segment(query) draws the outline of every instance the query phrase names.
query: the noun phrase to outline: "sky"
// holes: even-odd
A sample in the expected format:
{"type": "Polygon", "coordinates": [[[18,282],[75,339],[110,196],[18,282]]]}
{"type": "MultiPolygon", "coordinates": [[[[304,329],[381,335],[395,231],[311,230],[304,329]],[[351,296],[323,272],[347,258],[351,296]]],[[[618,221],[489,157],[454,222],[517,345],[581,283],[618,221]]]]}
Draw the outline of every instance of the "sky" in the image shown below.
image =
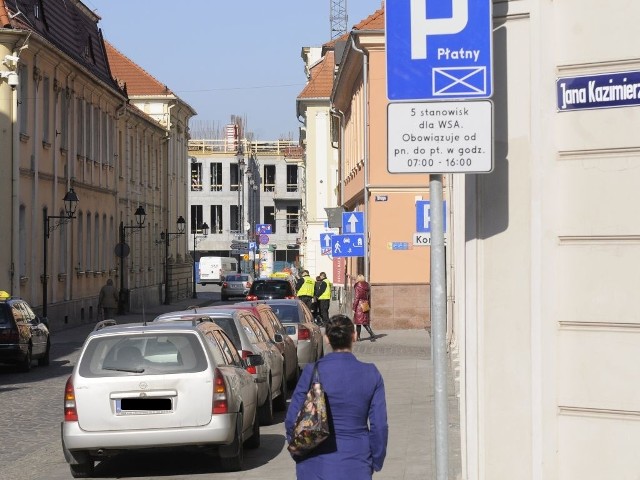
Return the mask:
{"type": "MultiPolygon", "coordinates": [[[[330,11],[332,0],[231,0],[83,0],[84,4],[100,16],[99,26],[105,38],[121,52],[165,85],[198,113],[190,122],[192,136],[199,131],[222,132],[234,114],[244,119],[246,132],[251,132],[256,140],[298,139],[300,123],[296,117],[296,98],[304,87],[306,80],[301,52],[303,47],[319,46],[331,40],[330,11]]],[[[347,8],[348,30],[380,8],[382,0],[343,0],[347,8]]]]}

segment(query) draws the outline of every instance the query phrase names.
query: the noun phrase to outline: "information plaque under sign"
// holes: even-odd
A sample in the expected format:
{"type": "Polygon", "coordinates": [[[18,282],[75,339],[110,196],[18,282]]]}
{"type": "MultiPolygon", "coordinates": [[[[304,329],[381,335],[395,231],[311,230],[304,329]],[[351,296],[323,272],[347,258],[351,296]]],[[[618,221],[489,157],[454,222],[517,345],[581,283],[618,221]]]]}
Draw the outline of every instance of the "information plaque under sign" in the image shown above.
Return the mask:
{"type": "Polygon", "coordinates": [[[423,102],[415,103],[389,103],[388,108],[388,172],[393,173],[487,173],[493,169],[493,103],[489,100],[469,101],[423,102]]]}

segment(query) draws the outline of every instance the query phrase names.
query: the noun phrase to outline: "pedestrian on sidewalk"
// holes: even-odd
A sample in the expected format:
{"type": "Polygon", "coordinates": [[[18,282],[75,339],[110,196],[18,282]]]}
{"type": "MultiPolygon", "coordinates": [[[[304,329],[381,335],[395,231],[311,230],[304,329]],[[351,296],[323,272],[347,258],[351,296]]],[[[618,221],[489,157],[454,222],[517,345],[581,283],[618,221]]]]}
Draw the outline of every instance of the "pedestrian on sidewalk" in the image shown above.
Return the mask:
{"type": "Polygon", "coordinates": [[[104,286],[100,290],[98,302],[98,310],[103,309],[103,320],[110,319],[114,319],[117,311],[118,303],[118,293],[113,284],[113,280],[109,278],[104,286]]]}
{"type": "Polygon", "coordinates": [[[359,274],[356,278],[356,282],[354,285],[354,298],[352,308],[354,313],[353,316],[353,320],[356,326],[357,341],[361,341],[361,331],[362,325],[366,329],[370,336],[370,341],[375,342],[376,340],[375,335],[370,325],[370,286],[363,275],[359,274]]]}
{"type": "Polygon", "coordinates": [[[291,439],[295,423],[308,391],[315,364],[317,364],[320,381],[325,392],[332,435],[305,457],[294,456],[297,480],[371,480],[373,473],[381,470],[385,459],[388,439],[388,425],[384,381],[375,364],[361,362],[351,353],[355,335],[353,322],[346,315],[333,315],[326,326],[326,336],[333,350],[316,363],[308,364],[303,371],[292,396],[285,420],[287,442],[291,439]]]}

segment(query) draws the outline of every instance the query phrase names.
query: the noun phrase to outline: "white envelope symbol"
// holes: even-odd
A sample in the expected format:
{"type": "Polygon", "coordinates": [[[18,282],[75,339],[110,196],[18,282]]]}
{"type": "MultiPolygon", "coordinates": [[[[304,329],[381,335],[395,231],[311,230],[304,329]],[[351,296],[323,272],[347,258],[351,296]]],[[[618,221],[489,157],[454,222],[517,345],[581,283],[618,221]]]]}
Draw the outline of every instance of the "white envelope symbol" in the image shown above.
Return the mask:
{"type": "Polygon", "coordinates": [[[486,66],[474,67],[434,67],[432,71],[432,94],[435,96],[456,96],[461,94],[470,95],[480,95],[486,93],[486,66]]]}

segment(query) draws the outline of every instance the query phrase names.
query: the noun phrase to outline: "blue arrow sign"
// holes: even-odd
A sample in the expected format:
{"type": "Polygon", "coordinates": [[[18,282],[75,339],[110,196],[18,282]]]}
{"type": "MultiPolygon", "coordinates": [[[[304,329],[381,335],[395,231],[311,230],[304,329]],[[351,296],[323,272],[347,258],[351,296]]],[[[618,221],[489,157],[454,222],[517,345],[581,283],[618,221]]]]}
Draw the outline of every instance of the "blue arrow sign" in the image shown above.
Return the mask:
{"type": "Polygon", "coordinates": [[[323,249],[327,249],[331,247],[331,237],[335,234],[325,232],[320,235],[320,240],[321,248],[323,249]]]}
{"type": "MultiPolygon", "coordinates": [[[[416,202],[416,232],[420,233],[431,232],[431,210],[430,201],[424,201],[420,200],[416,202]]],[[[443,231],[446,232],[446,201],[443,201],[443,231]]]]}
{"type": "Polygon", "coordinates": [[[344,212],[342,215],[342,233],[347,234],[364,234],[364,213],[362,212],[352,211],[354,212],[344,212]]]}
{"type": "Polygon", "coordinates": [[[390,101],[458,98],[489,98],[492,94],[492,0],[397,0],[385,2],[387,77],[387,95],[390,101]]]}
{"type": "Polygon", "coordinates": [[[345,235],[332,235],[331,240],[331,253],[333,257],[360,257],[364,256],[364,234],[347,234],[345,235]]]}

